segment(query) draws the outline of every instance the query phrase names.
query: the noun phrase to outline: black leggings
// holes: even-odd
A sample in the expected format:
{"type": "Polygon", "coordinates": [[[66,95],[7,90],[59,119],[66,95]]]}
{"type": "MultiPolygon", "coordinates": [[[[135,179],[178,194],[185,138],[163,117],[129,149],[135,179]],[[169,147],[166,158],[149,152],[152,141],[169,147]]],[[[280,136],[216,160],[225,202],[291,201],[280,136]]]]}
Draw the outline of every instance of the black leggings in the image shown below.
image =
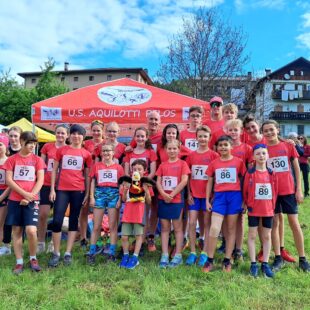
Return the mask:
{"type": "Polygon", "coordinates": [[[309,181],[308,179],[309,167],[307,163],[300,163],[300,168],[302,172],[303,176],[304,187],[304,191],[305,195],[309,195],[309,181]]]}
{"type": "Polygon", "coordinates": [[[78,231],[78,221],[81,208],[84,197],[84,191],[65,191],[57,190],[56,193],[56,199],[54,204],[53,227],[53,232],[57,233],[61,232],[64,216],[69,203],[70,203],[69,231],[78,231]]]}

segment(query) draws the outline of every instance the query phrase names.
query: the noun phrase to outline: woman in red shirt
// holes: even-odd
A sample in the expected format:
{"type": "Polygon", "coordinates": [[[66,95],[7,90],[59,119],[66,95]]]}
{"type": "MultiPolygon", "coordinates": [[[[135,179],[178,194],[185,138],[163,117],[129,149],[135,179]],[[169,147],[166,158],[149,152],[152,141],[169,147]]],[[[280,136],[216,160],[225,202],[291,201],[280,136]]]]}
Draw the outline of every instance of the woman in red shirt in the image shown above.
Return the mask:
{"type": "Polygon", "coordinates": [[[303,151],[304,149],[304,154],[298,158],[299,162],[300,170],[301,170],[303,175],[304,189],[304,197],[310,196],[309,195],[309,182],[308,178],[309,170],[308,157],[310,157],[310,145],[307,144],[307,138],[303,135],[299,135],[298,138],[297,138],[302,145],[303,151]]]}

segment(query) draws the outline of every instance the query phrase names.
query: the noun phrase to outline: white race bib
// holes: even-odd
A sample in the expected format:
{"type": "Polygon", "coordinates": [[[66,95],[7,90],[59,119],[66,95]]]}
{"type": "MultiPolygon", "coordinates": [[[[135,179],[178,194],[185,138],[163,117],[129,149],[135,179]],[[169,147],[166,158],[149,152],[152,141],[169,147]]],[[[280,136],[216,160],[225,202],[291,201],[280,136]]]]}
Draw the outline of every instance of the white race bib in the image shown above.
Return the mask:
{"type": "Polygon", "coordinates": [[[33,166],[28,166],[16,165],[14,171],[13,180],[20,181],[35,181],[35,167],[33,166]]]}
{"type": "Polygon", "coordinates": [[[276,172],[284,172],[289,171],[288,157],[286,156],[281,156],[277,157],[269,158],[267,161],[267,166],[271,169],[276,172]]]}
{"type": "Polygon", "coordinates": [[[54,159],[48,159],[47,167],[47,171],[51,172],[53,169],[54,163],[54,159]]]}
{"type": "Polygon", "coordinates": [[[0,170],[0,184],[2,185],[6,183],[5,176],[5,170],[1,169],[0,170]]]}
{"type": "Polygon", "coordinates": [[[255,199],[258,200],[271,200],[272,198],[272,191],[271,184],[269,183],[256,183],[255,192],[255,199]]]}
{"type": "Polygon", "coordinates": [[[237,181],[237,177],[236,168],[219,168],[221,169],[216,169],[215,174],[216,172],[216,182],[217,184],[228,183],[236,183],[237,181]]]}
{"type": "Polygon", "coordinates": [[[163,176],[162,179],[162,186],[165,192],[166,191],[173,191],[176,187],[178,185],[178,181],[177,177],[173,176],[163,176]]]}
{"type": "Polygon", "coordinates": [[[185,139],[185,146],[190,149],[190,150],[195,151],[198,149],[198,141],[195,139],[185,139]]]}
{"type": "Polygon", "coordinates": [[[192,165],[191,170],[192,171],[191,176],[193,180],[208,180],[208,176],[206,175],[206,171],[208,168],[208,166],[206,165],[192,165]]]}
{"type": "Polygon", "coordinates": [[[98,183],[107,183],[105,182],[113,183],[117,183],[117,170],[113,169],[106,169],[102,170],[99,170],[98,172],[98,176],[99,178],[98,183]]]}
{"type": "Polygon", "coordinates": [[[83,157],[79,156],[68,155],[64,155],[62,161],[62,168],[68,170],[82,170],[83,166],[83,157]]]}

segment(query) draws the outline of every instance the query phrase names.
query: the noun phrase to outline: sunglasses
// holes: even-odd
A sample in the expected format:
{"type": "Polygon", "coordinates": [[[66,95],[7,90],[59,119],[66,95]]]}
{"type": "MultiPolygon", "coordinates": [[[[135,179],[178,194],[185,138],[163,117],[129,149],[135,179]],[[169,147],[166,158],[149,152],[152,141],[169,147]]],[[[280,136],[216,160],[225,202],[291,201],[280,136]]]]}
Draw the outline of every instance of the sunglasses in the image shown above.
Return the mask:
{"type": "Polygon", "coordinates": [[[222,103],[220,102],[213,102],[209,105],[213,108],[214,107],[218,107],[222,106],[222,103]]]}
{"type": "Polygon", "coordinates": [[[296,138],[299,140],[303,140],[305,138],[301,137],[296,138]]]}

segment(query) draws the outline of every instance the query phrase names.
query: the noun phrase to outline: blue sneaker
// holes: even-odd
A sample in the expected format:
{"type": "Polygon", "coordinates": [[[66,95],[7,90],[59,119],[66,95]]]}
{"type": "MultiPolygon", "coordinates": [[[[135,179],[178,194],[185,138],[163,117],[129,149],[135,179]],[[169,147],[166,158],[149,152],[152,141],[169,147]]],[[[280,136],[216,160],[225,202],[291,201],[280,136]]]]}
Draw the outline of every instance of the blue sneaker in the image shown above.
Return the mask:
{"type": "Polygon", "coordinates": [[[180,254],[177,255],[176,254],[168,265],[169,268],[174,268],[182,264],[183,262],[182,255],[180,254]]]}
{"type": "Polygon", "coordinates": [[[250,275],[254,277],[255,279],[258,275],[258,266],[255,262],[255,264],[251,264],[250,271],[250,275]]]}
{"type": "Polygon", "coordinates": [[[202,253],[201,255],[200,253],[199,259],[197,264],[199,267],[203,267],[207,261],[208,257],[206,254],[202,253]]]}
{"type": "Polygon", "coordinates": [[[271,269],[269,265],[270,264],[262,264],[261,267],[262,272],[266,278],[272,278],[274,277],[274,273],[271,269]]]}
{"type": "Polygon", "coordinates": [[[139,265],[139,261],[137,256],[134,255],[130,257],[127,264],[126,264],[125,268],[128,269],[133,269],[137,266],[139,265]]]}
{"type": "Polygon", "coordinates": [[[197,259],[197,255],[194,253],[190,253],[190,254],[187,259],[186,261],[186,265],[191,266],[195,264],[197,259]]]}
{"type": "Polygon", "coordinates": [[[123,256],[119,266],[122,268],[126,268],[127,264],[129,260],[129,254],[127,254],[123,255],[123,256]]]}
{"type": "Polygon", "coordinates": [[[164,269],[168,267],[169,263],[169,255],[162,254],[161,259],[159,265],[160,268],[164,269]]]}

